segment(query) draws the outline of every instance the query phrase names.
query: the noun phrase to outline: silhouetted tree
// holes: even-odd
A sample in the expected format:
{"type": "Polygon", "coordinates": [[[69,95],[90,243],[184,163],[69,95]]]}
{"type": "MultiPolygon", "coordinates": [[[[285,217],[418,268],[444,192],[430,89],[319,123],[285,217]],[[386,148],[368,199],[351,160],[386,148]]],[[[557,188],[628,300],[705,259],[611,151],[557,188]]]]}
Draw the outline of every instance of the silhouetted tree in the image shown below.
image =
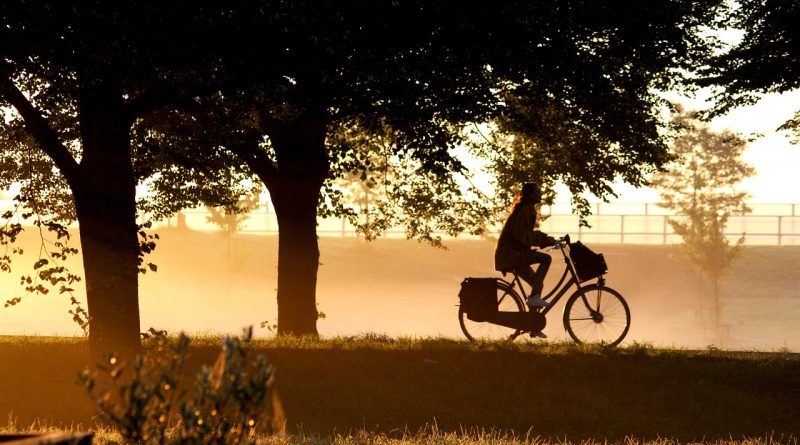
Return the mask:
{"type": "MultiPolygon", "coordinates": [[[[711,112],[712,116],[726,113],[733,108],[757,103],[765,93],[783,93],[800,88],[800,35],[797,31],[800,20],[800,6],[797,2],[781,0],[738,0],[716,25],[717,29],[734,30],[743,34],[740,42],[710,59],[699,80],[699,86],[716,86],[715,105],[711,112]]],[[[800,108],[793,117],[779,128],[795,133],[795,142],[800,141],[800,108]]]]}
{"type": "MultiPolygon", "coordinates": [[[[350,128],[385,140],[384,154],[408,170],[386,182],[386,221],[402,221],[410,237],[435,240],[434,231],[479,233],[492,210],[473,198],[481,193],[461,180],[470,172],[453,154],[469,137],[465,129],[474,123],[495,122],[499,130],[519,136],[522,143],[510,157],[505,148],[483,147],[483,154],[492,151],[510,167],[499,172],[501,187],[513,182],[508,178],[561,178],[575,191],[587,189],[602,197],[612,193],[608,184],[618,176],[639,184],[643,174],[666,160],[666,148],[659,136],[658,97],[654,90],[675,88],[696,60],[706,55],[707,41],[696,35],[697,26],[710,21],[719,2],[661,1],[638,4],[585,1],[555,2],[517,1],[466,6],[454,1],[358,2],[303,1],[250,5],[232,10],[237,32],[220,58],[221,72],[240,83],[188,112],[187,119],[202,122],[202,131],[216,134],[216,144],[230,149],[263,181],[271,196],[279,221],[278,328],[281,333],[316,334],[315,290],[319,256],[315,221],[322,203],[323,212],[336,211],[338,195],[329,186],[345,172],[369,172],[369,158],[333,135],[350,128]]],[[[499,198],[508,200],[503,189],[499,198]]]]}
{"type": "Polygon", "coordinates": [[[112,350],[127,355],[139,348],[138,274],[141,252],[152,250],[152,240],[138,236],[141,228],[137,223],[136,187],[152,170],[151,162],[161,160],[144,149],[137,163],[131,133],[144,116],[167,105],[179,104],[201,91],[208,91],[213,83],[213,73],[204,68],[212,66],[207,17],[177,4],[142,2],[113,3],[88,1],[74,4],[54,2],[3,2],[0,6],[0,105],[14,107],[9,120],[0,122],[5,140],[16,142],[3,147],[4,155],[19,162],[4,164],[5,179],[30,180],[31,158],[48,161],[40,165],[40,174],[51,178],[59,194],[67,187],[73,198],[44,210],[68,219],[78,218],[90,322],[90,344],[94,357],[112,350]],[[37,155],[25,157],[10,154],[33,152],[37,155]]]}
{"type": "Polygon", "coordinates": [[[680,111],[673,119],[683,133],[674,140],[672,149],[677,159],[671,163],[666,171],[658,174],[653,178],[652,185],[660,192],[664,207],[675,212],[678,218],[670,218],[669,223],[673,229],[683,240],[683,253],[693,267],[704,275],[712,284],[714,304],[714,318],[717,337],[720,338],[720,315],[719,280],[725,276],[734,260],[739,256],[744,238],[740,238],[732,247],[724,233],[727,222],[731,214],[743,214],[748,210],[745,204],[748,193],[737,189],[743,179],[754,174],[754,169],[740,158],[747,144],[745,140],[730,131],[714,132],[693,113],[680,111]]]}
{"type": "MultiPolygon", "coordinates": [[[[186,172],[213,180],[213,170],[231,165],[226,154],[233,152],[267,186],[280,224],[278,294],[280,333],[316,334],[315,288],[319,257],[316,230],[318,208],[342,209],[331,186],[336,172],[365,170],[367,157],[352,156],[351,146],[332,144],[331,134],[354,125],[365,134],[389,136],[386,155],[401,162],[408,174],[388,185],[386,214],[404,223],[409,236],[434,241],[436,230],[480,232],[491,209],[468,197],[481,192],[461,185],[470,172],[453,154],[468,137],[464,129],[474,123],[491,122],[526,141],[508,161],[499,184],[511,175],[560,177],[575,190],[587,189],[601,196],[609,194],[608,183],[618,175],[633,180],[665,159],[655,111],[660,102],[653,90],[675,88],[709,46],[695,31],[711,20],[720,1],[661,0],[638,4],[588,1],[548,2],[517,1],[466,6],[454,0],[387,2],[361,1],[268,2],[240,1],[199,10],[168,4],[3,4],[0,36],[3,40],[0,88],[4,101],[15,106],[38,147],[54,162],[74,195],[82,239],[96,346],[107,340],[134,346],[137,265],[135,185],[143,177],[158,193],[142,205],[156,213],[225,192],[205,192],[186,198],[205,181],[180,179],[186,172]],[[163,167],[164,155],[181,168],[163,167]]],[[[497,156],[509,158],[504,147],[497,156]]]]}

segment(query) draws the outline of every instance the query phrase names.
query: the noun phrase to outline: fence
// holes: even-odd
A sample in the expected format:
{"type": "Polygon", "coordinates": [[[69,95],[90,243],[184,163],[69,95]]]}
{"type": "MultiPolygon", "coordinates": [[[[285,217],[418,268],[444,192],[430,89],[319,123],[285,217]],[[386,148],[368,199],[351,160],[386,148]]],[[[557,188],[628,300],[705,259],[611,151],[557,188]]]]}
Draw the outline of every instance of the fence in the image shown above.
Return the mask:
{"type": "MultiPolygon", "coordinates": [[[[577,216],[572,213],[572,209],[568,203],[559,203],[544,207],[540,211],[544,217],[540,229],[553,235],[570,234],[573,238],[598,243],[663,244],[680,243],[681,239],[672,229],[669,220],[672,216],[669,211],[654,203],[596,203],[592,205],[592,215],[587,218],[590,228],[581,227],[577,216]]],[[[746,244],[757,245],[800,245],[800,203],[755,203],[747,205],[751,210],[748,214],[731,216],[724,233],[732,243],[743,237],[746,244]]],[[[262,234],[277,234],[278,226],[273,207],[268,204],[261,204],[245,218],[239,230],[243,233],[262,234]]],[[[209,212],[201,208],[182,212],[179,216],[158,223],[156,227],[185,226],[191,229],[209,231],[219,230],[219,226],[210,222],[209,212]]],[[[355,228],[343,219],[323,219],[318,222],[318,234],[322,236],[336,236],[345,237],[357,235],[355,228]]],[[[403,238],[405,234],[401,227],[384,232],[385,237],[403,238]]],[[[0,210],[9,210],[14,203],[9,200],[0,200],[0,210]]]]}
{"type": "MultiPolygon", "coordinates": [[[[580,238],[596,242],[614,243],[659,244],[680,243],[681,239],[672,229],[669,220],[674,217],[669,211],[653,203],[601,203],[593,205],[592,216],[588,218],[591,228],[579,228],[577,216],[566,213],[568,205],[558,204],[549,209],[545,207],[542,213],[552,215],[541,224],[542,230],[549,233],[571,233],[580,238]]],[[[732,243],[743,237],[745,244],[758,245],[800,245],[800,204],[790,203],[779,203],[771,204],[759,203],[747,205],[752,211],[744,215],[734,215],[730,217],[724,233],[732,243]]]]}
{"type": "MultiPolygon", "coordinates": [[[[669,220],[672,216],[668,211],[654,203],[598,203],[592,205],[592,214],[587,220],[591,227],[580,227],[578,217],[572,213],[571,205],[559,203],[541,208],[542,215],[548,215],[540,224],[542,230],[551,234],[569,234],[575,239],[598,243],[657,244],[680,243],[681,239],[672,229],[669,220]]],[[[743,237],[746,244],[757,245],[800,245],[800,204],[791,203],[761,204],[748,204],[752,211],[745,215],[731,216],[726,227],[725,234],[732,243],[743,237]]],[[[250,213],[240,229],[243,233],[266,234],[277,234],[278,227],[273,208],[263,205],[250,213]]],[[[356,236],[355,228],[343,219],[328,219],[319,221],[318,232],[320,236],[356,236]]],[[[218,230],[208,222],[208,212],[199,209],[184,212],[180,223],[197,230],[218,230]]],[[[400,238],[406,236],[401,227],[384,232],[386,237],[400,238]]],[[[178,224],[177,217],[161,224],[174,226],[178,224]]]]}

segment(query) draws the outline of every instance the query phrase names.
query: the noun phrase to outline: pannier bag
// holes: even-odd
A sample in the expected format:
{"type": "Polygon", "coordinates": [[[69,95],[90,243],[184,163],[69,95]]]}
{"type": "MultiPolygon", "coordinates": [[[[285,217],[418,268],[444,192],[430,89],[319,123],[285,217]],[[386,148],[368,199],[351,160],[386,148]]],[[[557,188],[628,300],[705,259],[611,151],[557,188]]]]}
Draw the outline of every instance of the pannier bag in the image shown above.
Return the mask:
{"type": "Polygon", "coordinates": [[[482,322],[489,320],[492,316],[498,312],[498,304],[496,290],[496,278],[465,278],[461,284],[461,289],[459,293],[460,303],[461,307],[467,315],[467,318],[473,321],[482,322]]]}
{"type": "Polygon", "coordinates": [[[569,244],[570,256],[580,283],[603,275],[607,273],[608,269],[605,261],[603,255],[594,252],[579,241],[569,244]]]}

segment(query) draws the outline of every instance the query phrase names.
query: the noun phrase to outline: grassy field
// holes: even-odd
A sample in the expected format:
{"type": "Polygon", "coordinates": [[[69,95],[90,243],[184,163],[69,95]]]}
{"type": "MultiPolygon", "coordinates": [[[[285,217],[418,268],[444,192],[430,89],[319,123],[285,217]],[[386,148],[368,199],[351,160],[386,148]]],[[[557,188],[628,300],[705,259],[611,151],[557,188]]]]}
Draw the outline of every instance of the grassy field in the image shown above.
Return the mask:
{"type": "MultiPolygon", "coordinates": [[[[257,341],[254,346],[278,367],[277,384],[286,411],[288,432],[296,443],[516,443],[525,439],[561,443],[599,442],[652,443],[699,441],[710,443],[766,443],[772,442],[795,443],[800,434],[800,356],[792,353],[734,352],[713,349],[695,350],[656,349],[636,344],[610,351],[556,343],[497,343],[473,344],[445,339],[392,339],[378,335],[355,338],[334,338],[322,341],[283,339],[257,341]]],[[[23,429],[35,421],[52,426],[92,425],[93,405],[75,379],[88,357],[84,341],[59,338],[0,337],[0,416],[8,415],[15,429],[23,429]]],[[[217,338],[198,338],[191,350],[189,366],[192,370],[212,361],[219,349],[217,338]]]]}

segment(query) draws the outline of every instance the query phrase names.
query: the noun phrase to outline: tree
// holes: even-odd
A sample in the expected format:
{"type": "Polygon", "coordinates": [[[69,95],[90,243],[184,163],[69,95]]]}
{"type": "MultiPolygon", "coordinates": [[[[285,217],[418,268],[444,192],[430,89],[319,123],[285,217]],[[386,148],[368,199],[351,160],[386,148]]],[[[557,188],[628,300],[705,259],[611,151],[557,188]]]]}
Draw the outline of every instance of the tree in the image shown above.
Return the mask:
{"type": "Polygon", "coordinates": [[[683,133],[674,140],[672,148],[677,159],[670,164],[667,170],[655,176],[652,182],[653,186],[660,190],[664,207],[675,212],[677,218],[668,220],[671,227],[683,240],[683,252],[688,261],[712,283],[714,304],[714,318],[717,337],[720,338],[720,313],[719,280],[725,276],[734,260],[739,256],[744,238],[740,238],[732,247],[724,233],[727,222],[731,214],[743,214],[748,210],[745,204],[748,194],[738,189],[739,183],[745,178],[754,175],[754,169],[740,159],[746,145],[746,141],[730,131],[714,132],[693,113],[680,111],[673,119],[683,133]]]}
{"type": "MultiPolygon", "coordinates": [[[[280,333],[316,334],[316,276],[319,260],[315,221],[321,202],[340,208],[330,186],[338,164],[354,158],[353,170],[364,170],[367,157],[350,157],[347,145],[341,151],[328,144],[331,134],[348,127],[389,138],[386,154],[406,168],[408,182],[392,182],[385,211],[403,222],[410,236],[434,241],[436,229],[458,234],[491,217],[491,210],[470,197],[481,192],[462,185],[470,172],[453,154],[467,138],[464,128],[475,123],[526,117],[528,148],[536,147],[535,166],[552,166],[545,171],[602,196],[616,174],[632,178],[663,160],[666,148],[658,138],[657,97],[653,90],[674,88],[709,46],[695,31],[712,17],[720,1],[657,0],[640,5],[574,0],[567,2],[510,2],[466,7],[454,0],[387,2],[242,1],[195,11],[175,5],[88,3],[75,8],[65,5],[3,4],[0,37],[4,42],[0,84],[4,100],[16,107],[37,144],[53,161],[73,192],[82,238],[92,316],[96,321],[95,340],[114,338],[135,347],[136,262],[135,187],[138,179],[152,177],[153,187],[172,186],[172,191],[152,198],[170,208],[190,200],[181,194],[196,189],[199,181],[182,181],[174,169],[159,163],[166,151],[199,176],[230,165],[225,154],[233,152],[268,188],[280,224],[278,295],[280,333]],[[554,145],[547,133],[567,123],[572,139],[554,145]],[[29,93],[26,97],[18,86],[30,79],[29,93]],[[131,132],[144,142],[131,144],[131,132]],[[55,125],[60,115],[70,126],[55,125]],[[180,156],[195,147],[194,156],[180,156]]],[[[514,158],[513,171],[541,172],[514,158]]]]}
{"type": "Polygon", "coordinates": [[[352,145],[336,144],[335,133],[350,128],[385,140],[385,156],[406,167],[408,174],[387,183],[385,216],[403,221],[409,236],[432,240],[436,228],[456,233],[466,230],[480,232],[481,223],[492,216],[491,210],[473,198],[481,194],[475,187],[462,187],[470,172],[453,154],[468,138],[464,129],[475,123],[497,121],[500,130],[518,135],[529,143],[520,146],[503,179],[535,173],[563,179],[575,190],[588,190],[604,197],[611,193],[608,184],[619,175],[634,182],[666,160],[666,148],[659,135],[656,89],[677,87],[684,74],[708,50],[708,43],[696,34],[697,26],[710,21],[719,2],[662,1],[639,4],[584,1],[558,2],[510,2],[469,6],[454,1],[358,2],[300,2],[246,5],[231,12],[238,33],[225,41],[231,47],[220,54],[220,71],[239,83],[206,101],[185,117],[203,122],[202,131],[216,134],[207,138],[235,153],[267,187],[279,221],[278,326],[279,333],[316,334],[316,280],[319,258],[315,223],[320,203],[336,207],[337,194],[329,192],[333,173],[369,171],[368,156],[358,156],[352,145]]]}
{"type": "MultiPolygon", "coordinates": [[[[765,93],[783,93],[800,88],[800,37],[796,25],[800,20],[800,3],[778,0],[738,0],[738,7],[728,10],[715,26],[721,30],[735,30],[743,33],[741,41],[711,58],[698,81],[698,85],[715,87],[715,105],[710,111],[710,116],[721,115],[736,107],[756,104],[765,93]]],[[[778,129],[794,132],[796,142],[800,142],[800,109],[778,129]]]]}
{"type": "MultiPolygon", "coordinates": [[[[18,143],[4,147],[5,152],[36,152],[47,161],[40,172],[51,177],[57,168],[56,182],[67,186],[72,199],[61,207],[61,218],[78,218],[90,320],[90,345],[94,359],[112,350],[124,355],[132,354],[139,346],[138,274],[142,253],[152,249],[152,240],[144,236],[144,246],[140,244],[141,227],[137,222],[136,187],[152,169],[148,162],[158,158],[143,150],[137,163],[131,134],[142,117],[169,104],[180,103],[200,91],[210,89],[213,74],[201,69],[212,64],[207,60],[209,39],[204,15],[186,11],[179,5],[138,2],[119,4],[87,1],[76,5],[50,2],[5,2],[0,7],[0,104],[14,108],[11,120],[0,123],[7,139],[18,143]]],[[[25,171],[30,162],[5,165],[6,180],[31,180],[25,171]]],[[[51,207],[47,212],[59,214],[59,210],[51,207]]]]}

